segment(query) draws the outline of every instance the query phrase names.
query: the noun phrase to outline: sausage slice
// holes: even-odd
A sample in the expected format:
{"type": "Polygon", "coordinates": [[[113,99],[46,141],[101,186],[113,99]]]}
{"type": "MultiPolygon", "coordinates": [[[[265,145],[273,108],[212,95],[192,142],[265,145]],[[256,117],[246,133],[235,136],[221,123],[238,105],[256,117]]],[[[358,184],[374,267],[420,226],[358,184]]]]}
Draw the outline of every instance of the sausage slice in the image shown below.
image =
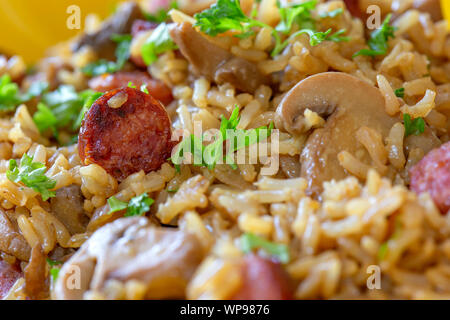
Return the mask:
{"type": "Polygon", "coordinates": [[[123,87],[127,87],[130,82],[138,89],[145,84],[148,91],[154,98],[160,101],[165,105],[167,105],[172,102],[173,98],[170,88],[166,86],[163,82],[153,79],[147,74],[143,72],[135,71],[133,72],[119,72],[112,74],[106,74],[95,77],[88,81],[89,87],[96,91],[104,92],[123,87]]]}
{"type": "Polygon", "coordinates": [[[282,267],[280,263],[251,254],[244,258],[242,269],[243,275],[243,283],[241,287],[234,295],[231,299],[234,300],[287,300],[292,299],[292,292],[288,275],[287,274],[282,267]]]}
{"type": "Polygon", "coordinates": [[[436,205],[444,214],[450,210],[450,142],[447,142],[439,148],[435,149],[430,152],[410,170],[410,175],[411,179],[410,186],[412,190],[418,193],[429,192],[436,205]]]}
{"type": "Polygon", "coordinates": [[[147,173],[156,170],[169,158],[173,144],[171,140],[171,125],[169,117],[164,107],[150,95],[136,89],[127,87],[107,92],[94,103],[86,114],[80,130],[78,144],[80,159],[87,165],[93,163],[100,165],[110,174],[120,181],[133,173],[143,170],[147,173]]]}

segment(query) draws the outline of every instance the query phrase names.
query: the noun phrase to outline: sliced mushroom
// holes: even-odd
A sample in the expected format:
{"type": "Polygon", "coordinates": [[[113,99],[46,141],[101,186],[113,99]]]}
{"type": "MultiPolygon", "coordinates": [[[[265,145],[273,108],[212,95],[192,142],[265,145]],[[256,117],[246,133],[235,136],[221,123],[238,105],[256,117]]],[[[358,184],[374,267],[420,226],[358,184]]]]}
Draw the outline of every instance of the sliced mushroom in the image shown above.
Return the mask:
{"type": "Polygon", "coordinates": [[[17,258],[22,261],[28,261],[30,257],[31,249],[24,237],[17,231],[15,230],[13,225],[9,219],[5,212],[0,209],[0,234],[2,235],[0,238],[0,251],[4,252],[17,258]]]}
{"type": "Polygon", "coordinates": [[[357,130],[364,125],[379,132],[383,138],[387,136],[391,127],[398,120],[388,115],[385,111],[385,101],[379,90],[367,83],[353,76],[347,74],[334,72],[328,72],[312,76],[300,82],[288,92],[278,107],[277,112],[286,130],[292,133],[300,133],[303,129],[303,114],[307,108],[317,113],[323,117],[328,117],[324,127],[315,130],[309,137],[301,155],[301,176],[307,178],[309,186],[308,191],[312,194],[317,194],[321,191],[323,182],[334,179],[338,180],[344,178],[348,175],[339,163],[337,155],[342,151],[347,151],[354,155],[361,154],[361,160],[371,163],[369,155],[357,141],[355,135],[357,130]]]}
{"type": "Polygon", "coordinates": [[[84,214],[83,203],[84,203],[80,187],[76,185],[71,185],[57,190],[55,197],[51,198],[51,211],[67,228],[71,234],[82,233],[85,231],[85,225],[87,224],[86,217],[84,214]]]}
{"type": "Polygon", "coordinates": [[[193,28],[191,24],[186,22],[173,26],[170,31],[171,36],[174,41],[179,47],[180,51],[193,66],[196,72],[210,80],[219,84],[230,83],[235,87],[245,92],[253,93],[260,85],[268,83],[268,79],[260,72],[255,64],[244,59],[235,56],[226,50],[212,43],[193,28]]]}
{"type": "Polygon", "coordinates": [[[130,33],[133,22],[137,19],[143,19],[143,15],[137,3],[131,2],[126,2],[118,8],[114,15],[103,23],[101,27],[97,32],[89,34],[87,33],[83,34],[80,39],[73,43],[72,47],[72,51],[76,52],[84,46],[90,46],[97,54],[99,58],[111,59],[112,61],[115,57],[115,53],[116,43],[110,39],[113,34],[123,34],[130,33]]]}
{"type": "Polygon", "coordinates": [[[124,283],[131,279],[146,285],[146,298],[183,298],[185,294],[185,287],[203,257],[202,247],[196,237],[188,233],[154,227],[147,218],[122,218],[106,225],[94,233],[91,237],[69,261],[65,263],[59,274],[55,289],[56,299],[82,299],[85,292],[90,290],[103,294],[109,280],[114,280],[124,283]],[[79,276],[78,288],[71,285],[75,276],[79,276]]]}

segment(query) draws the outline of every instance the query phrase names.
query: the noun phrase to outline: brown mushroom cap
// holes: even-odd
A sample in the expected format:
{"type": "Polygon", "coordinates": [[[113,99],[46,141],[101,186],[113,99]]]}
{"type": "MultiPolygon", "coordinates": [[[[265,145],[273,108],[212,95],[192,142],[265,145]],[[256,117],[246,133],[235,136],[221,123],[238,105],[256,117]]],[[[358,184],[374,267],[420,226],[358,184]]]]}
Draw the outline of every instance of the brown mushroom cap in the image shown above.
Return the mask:
{"type": "Polygon", "coordinates": [[[205,77],[209,80],[221,84],[227,82],[244,92],[254,92],[260,85],[268,83],[268,78],[261,73],[255,64],[242,58],[237,57],[226,50],[212,43],[193,28],[191,24],[187,22],[174,25],[170,30],[171,37],[178,46],[181,52],[199,74],[205,77]]]}
{"type": "Polygon", "coordinates": [[[131,280],[136,280],[145,285],[147,290],[146,297],[158,299],[169,298],[183,298],[188,281],[203,258],[203,248],[196,237],[183,231],[176,231],[172,229],[155,228],[146,217],[130,217],[117,220],[104,226],[96,231],[70,259],[62,267],[55,285],[55,294],[57,299],[82,299],[85,292],[91,290],[103,293],[108,280],[114,280],[124,282],[131,280]],[[73,281],[78,275],[79,287],[72,287],[73,281]]]}
{"type": "Polygon", "coordinates": [[[300,82],[288,92],[278,107],[277,112],[286,130],[292,133],[298,133],[302,131],[303,113],[307,108],[317,113],[323,117],[328,117],[326,123],[323,128],[316,129],[309,137],[301,155],[301,176],[307,179],[310,193],[315,194],[320,192],[324,181],[344,179],[348,175],[339,163],[337,155],[345,150],[355,155],[358,150],[362,161],[370,163],[370,156],[356,138],[356,131],[363,126],[369,127],[380,133],[383,138],[387,136],[391,127],[398,119],[389,116],[385,111],[385,99],[377,88],[351,75],[335,72],[328,72],[312,76],[300,82]]]}

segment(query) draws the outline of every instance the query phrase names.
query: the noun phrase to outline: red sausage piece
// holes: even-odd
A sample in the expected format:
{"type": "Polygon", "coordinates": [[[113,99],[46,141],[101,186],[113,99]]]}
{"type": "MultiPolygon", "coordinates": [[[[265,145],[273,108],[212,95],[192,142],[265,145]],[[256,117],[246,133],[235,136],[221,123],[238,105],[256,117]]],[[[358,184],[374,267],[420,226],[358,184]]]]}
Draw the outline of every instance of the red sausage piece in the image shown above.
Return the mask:
{"type": "Polygon", "coordinates": [[[119,72],[112,74],[106,74],[92,78],[89,82],[89,87],[94,90],[101,92],[105,92],[122,87],[127,87],[130,82],[138,89],[145,83],[149,92],[154,98],[161,101],[164,105],[168,105],[173,99],[173,97],[170,88],[160,81],[152,79],[149,75],[143,72],[136,71],[134,72],[119,72]]]}
{"type": "Polygon", "coordinates": [[[80,158],[86,165],[92,163],[98,164],[114,177],[120,181],[133,173],[143,170],[147,173],[156,170],[169,158],[173,144],[171,140],[171,125],[169,117],[164,107],[150,95],[137,89],[125,87],[107,92],[94,103],[86,114],[80,130],[78,144],[80,158]]]}
{"type": "Polygon", "coordinates": [[[417,193],[429,192],[435,203],[442,213],[447,213],[450,208],[450,142],[447,142],[440,147],[431,151],[420,161],[410,169],[410,188],[417,193]]]}
{"type": "Polygon", "coordinates": [[[285,300],[292,299],[292,292],[288,276],[282,267],[280,263],[265,259],[253,254],[244,257],[243,270],[243,284],[239,291],[231,298],[237,300],[285,300]]]}

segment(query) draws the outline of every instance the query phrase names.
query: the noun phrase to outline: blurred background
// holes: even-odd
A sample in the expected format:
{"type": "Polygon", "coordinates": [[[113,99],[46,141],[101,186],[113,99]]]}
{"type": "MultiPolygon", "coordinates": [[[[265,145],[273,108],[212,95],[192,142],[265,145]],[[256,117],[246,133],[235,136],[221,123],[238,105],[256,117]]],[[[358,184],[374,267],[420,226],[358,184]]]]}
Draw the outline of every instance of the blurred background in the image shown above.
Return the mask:
{"type": "Polygon", "coordinates": [[[102,19],[113,12],[118,0],[0,0],[0,53],[5,53],[9,55],[20,54],[28,64],[36,61],[42,56],[48,47],[59,42],[70,38],[74,36],[83,29],[86,16],[90,13],[97,13],[102,19]],[[66,22],[70,14],[66,13],[67,8],[74,4],[80,7],[81,17],[81,30],[71,30],[66,27],[66,22]]]}
{"type": "MultiPolygon", "coordinates": [[[[27,64],[35,62],[41,58],[49,47],[57,43],[71,38],[84,29],[86,16],[92,13],[96,14],[102,19],[111,14],[114,10],[119,0],[0,0],[0,54],[14,55],[15,54],[21,55],[27,64]],[[71,30],[65,25],[70,15],[67,11],[67,8],[72,5],[76,5],[80,8],[81,18],[81,30],[71,30]]],[[[168,0],[138,0],[142,3],[146,3],[146,7],[158,6],[170,1],[168,0]]],[[[441,5],[448,20],[450,21],[450,0],[441,0],[441,5]]],[[[187,8],[196,2],[206,2],[210,0],[178,0],[178,3],[184,3],[187,8]]],[[[391,0],[377,0],[373,2],[390,1],[391,0]]],[[[401,0],[404,1],[423,1],[421,0],[401,0]]],[[[352,0],[343,0],[351,2],[352,0]]]]}

